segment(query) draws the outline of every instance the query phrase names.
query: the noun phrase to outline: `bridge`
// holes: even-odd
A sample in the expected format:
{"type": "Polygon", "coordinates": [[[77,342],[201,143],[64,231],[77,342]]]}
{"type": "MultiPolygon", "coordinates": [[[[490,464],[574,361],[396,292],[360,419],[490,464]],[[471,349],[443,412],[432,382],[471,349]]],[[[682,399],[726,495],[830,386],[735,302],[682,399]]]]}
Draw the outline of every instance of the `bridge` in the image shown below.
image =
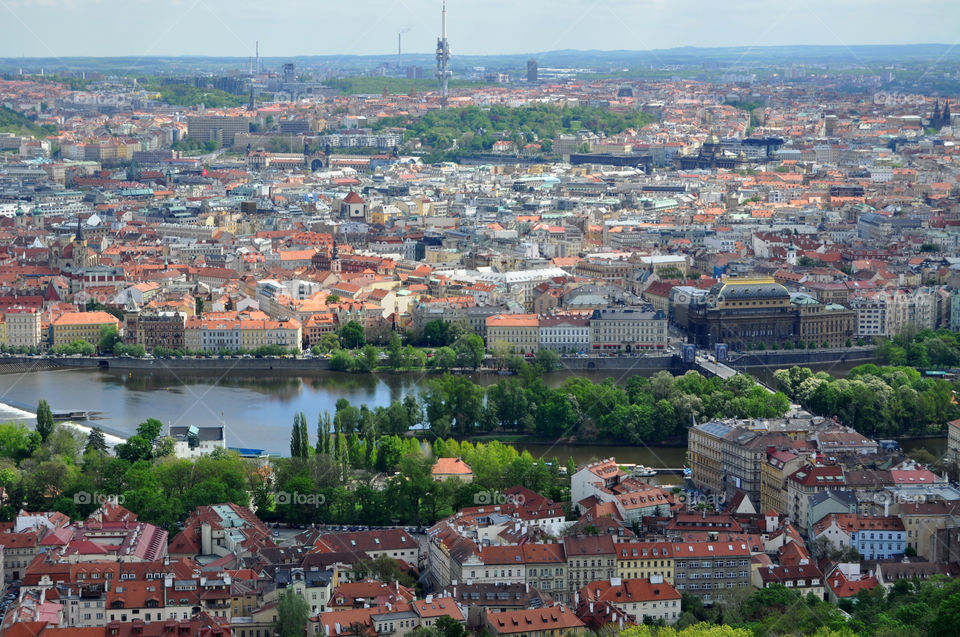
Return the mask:
{"type": "MultiPolygon", "coordinates": [[[[694,366],[702,373],[707,376],[717,376],[725,380],[739,373],[734,369],[725,364],[720,362],[713,356],[709,356],[698,353],[696,359],[694,366]]],[[[791,403],[790,410],[787,415],[793,417],[802,416],[808,413],[798,403],[791,403]]],[[[763,388],[768,392],[772,394],[776,393],[776,390],[754,377],[752,377],[755,384],[763,388]]]]}

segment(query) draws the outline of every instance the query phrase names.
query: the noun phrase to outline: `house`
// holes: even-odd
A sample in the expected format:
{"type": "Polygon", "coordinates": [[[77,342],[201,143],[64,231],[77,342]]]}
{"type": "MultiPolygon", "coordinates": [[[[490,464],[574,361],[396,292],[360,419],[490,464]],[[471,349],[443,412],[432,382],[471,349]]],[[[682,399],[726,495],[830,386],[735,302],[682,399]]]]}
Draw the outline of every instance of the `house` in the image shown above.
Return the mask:
{"type": "Polygon", "coordinates": [[[204,455],[208,455],[217,449],[226,449],[225,427],[198,427],[193,425],[187,426],[177,426],[171,425],[168,429],[168,434],[174,441],[174,456],[183,459],[194,459],[204,455]]]}
{"type": "Polygon", "coordinates": [[[765,588],[775,584],[779,584],[792,589],[804,596],[811,593],[820,599],[824,599],[825,589],[824,591],[823,574],[818,566],[811,563],[803,563],[796,565],[778,565],[770,564],[754,570],[751,580],[752,585],[757,588],[765,588]]]}
{"type": "Polygon", "coordinates": [[[467,483],[472,482],[474,475],[470,466],[465,463],[461,458],[438,458],[432,469],[432,476],[435,481],[441,482],[449,478],[456,478],[467,483]]]}
{"type": "Polygon", "coordinates": [[[899,517],[841,514],[831,513],[813,525],[814,538],[826,537],[833,545],[842,548],[847,546],[855,548],[863,558],[868,560],[893,558],[903,555],[906,547],[906,533],[903,522],[899,517]]]}
{"type": "Polygon", "coordinates": [[[827,600],[836,605],[841,599],[849,599],[855,602],[858,594],[863,590],[871,590],[880,584],[873,574],[863,575],[860,571],[860,563],[843,563],[838,565],[829,573],[825,579],[827,586],[827,600]]]}
{"type": "Polygon", "coordinates": [[[586,633],[586,626],[571,609],[561,604],[537,609],[510,611],[499,613],[487,612],[484,624],[487,631],[494,637],[509,635],[513,637],[558,637],[569,635],[581,635],[586,633]]]}
{"type": "Polygon", "coordinates": [[[579,591],[580,604],[595,602],[605,602],[615,607],[630,617],[634,623],[640,624],[646,621],[662,621],[669,624],[675,622],[681,613],[681,594],[670,584],[665,582],[662,576],[654,576],[648,579],[628,579],[614,578],[590,583],[579,591]]]}

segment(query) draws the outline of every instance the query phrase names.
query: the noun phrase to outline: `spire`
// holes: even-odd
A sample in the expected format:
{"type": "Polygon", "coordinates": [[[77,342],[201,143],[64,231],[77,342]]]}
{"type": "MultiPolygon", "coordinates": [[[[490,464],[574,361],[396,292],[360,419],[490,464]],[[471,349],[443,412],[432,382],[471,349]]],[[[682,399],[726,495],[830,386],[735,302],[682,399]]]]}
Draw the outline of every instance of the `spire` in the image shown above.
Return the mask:
{"type": "Polygon", "coordinates": [[[942,113],[941,118],[943,126],[951,126],[951,113],[949,104],[949,100],[946,100],[942,113]]]}
{"type": "Polygon", "coordinates": [[[78,216],[77,226],[77,230],[75,236],[75,242],[83,242],[84,238],[82,230],[82,221],[78,216]]]}
{"type": "Polygon", "coordinates": [[[931,118],[931,127],[937,128],[941,126],[941,115],[939,103],[939,99],[936,99],[935,106],[931,118]]]}

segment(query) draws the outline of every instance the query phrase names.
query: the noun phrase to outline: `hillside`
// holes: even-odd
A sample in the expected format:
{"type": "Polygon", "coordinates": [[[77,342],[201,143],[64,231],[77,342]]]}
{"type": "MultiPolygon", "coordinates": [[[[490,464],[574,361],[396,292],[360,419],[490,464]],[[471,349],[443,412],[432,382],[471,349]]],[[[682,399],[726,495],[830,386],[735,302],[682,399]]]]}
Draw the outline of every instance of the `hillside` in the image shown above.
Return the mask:
{"type": "Polygon", "coordinates": [[[0,132],[5,133],[11,133],[24,136],[32,136],[38,138],[42,138],[50,135],[54,135],[58,132],[54,126],[38,125],[18,112],[0,105],[0,132]]]}

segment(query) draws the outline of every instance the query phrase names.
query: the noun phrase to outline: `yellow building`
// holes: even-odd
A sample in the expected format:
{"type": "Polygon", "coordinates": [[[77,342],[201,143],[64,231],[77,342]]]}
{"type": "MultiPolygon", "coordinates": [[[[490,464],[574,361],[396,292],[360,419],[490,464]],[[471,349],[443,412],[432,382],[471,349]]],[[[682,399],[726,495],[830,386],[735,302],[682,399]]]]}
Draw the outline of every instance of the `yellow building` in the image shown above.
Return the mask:
{"type": "Polygon", "coordinates": [[[52,333],[52,347],[67,345],[78,340],[83,340],[95,346],[99,344],[102,328],[110,326],[116,327],[119,333],[121,329],[121,323],[115,316],[103,311],[96,311],[92,312],[78,312],[64,313],[53,321],[51,325],[52,333]]]}
{"type": "Polygon", "coordinates": [[[4,316],[0,316],[0,344],[5,345],[7,344],[6,329],[6,324],[4,316]]]}
{"type": "Polygon", "coordinates": [[[652,576],[662,576],[666,583],[673,584],[675,572],[672,544],[665,542],[622,542],[616,544],[617,554],[617,576],[623,579],[648,579],[652,576]]]}
{"type": "Polygon", "coordinates": [[[536,352],[539,348],[539,317],[535,314],[499,314],[486,318],[487,342],[490,350],[504,350],[521,353],[536,352]]]}

